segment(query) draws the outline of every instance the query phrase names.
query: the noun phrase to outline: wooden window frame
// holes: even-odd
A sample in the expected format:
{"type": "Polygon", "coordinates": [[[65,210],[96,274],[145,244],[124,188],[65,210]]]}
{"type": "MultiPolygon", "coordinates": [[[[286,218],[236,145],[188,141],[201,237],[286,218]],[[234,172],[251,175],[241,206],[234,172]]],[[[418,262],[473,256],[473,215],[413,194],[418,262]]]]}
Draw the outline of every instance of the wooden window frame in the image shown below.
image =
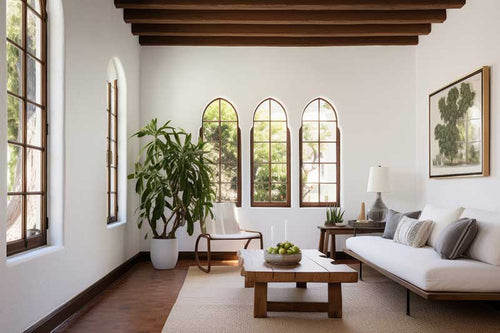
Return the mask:
{"type": "Polygon", "coordinates": [[[119,209],[118,202],[119,195],[118,190],[118,173],[119,169],[118,158],[118,109],[118,82],[116,78],[113,82],[107,82],[107,118],[108,122],[107,141],[106,167],[107,171],[107,224],[118,222],[118,213],[119,209]],[[111,199],[114,194],[115,198],[113,207],[111,207],[111,199]],[[114,177],[113,175],[114,186],[111,178],[111,171],[114,170],[114,177]],[[114,113],[112,112],[114,104],[114,113]]]}
{"type": "MultiPolygon", "coordinates": [[[[288,116],[285,108],[280,102],[273,98],[267,98],[260,102],[257,106],[254,112],[253,121],[250,137],[251,142],[250,146],[251,152],[250,151],[251,173],[251,207],[291,207],[291,191],[290,168],[291,151],[290,138],[290,131],[288,125],[288,116]],[[254,152],[254,138],[255,116],[256,112],[263,103],[268,102],[269,104],[269,112],[272,113],[271,106],[273,101],[280,105],[285,115],[286,135],[286,145],[287,149],[286,158],[286,162],[287,178],[286,183],[287,189],[286,193],[287,199],[283,202],[272,201],[271,190],[272,192],[272,187],[271,170],[268,171],[270,176],[269,179],[269,201],[263,202],[256,202],[254,199],[255,177],[254,152]]],[[[274,163],[271,160],[271,146],[269,148],[269,159],[268,164],[270,169],[274,163]]],[[[270,116],[269,121],[257,121],[260,122],[269,122],[270,127],[273,122],[270,116]]],[[[270,136],[269,139],[269,146],[270,144],[277,141],[272,141],[270,136]]],[[[269,133],[271,134],[271,129],[269,133]]]]}
{"type": "MultiPolygon", "coordinates": [[[[340,160],[341,138],[341,134],[338,125],[338,116],[336,111],[332,104],[326,99],[318,97],[309,102],[304,109],[301,120],[301,126],[299,132],[299,154],[300,166],[299,164],[300,207],[326,207],[336,205],[340,205],[340,190],[341,182],[340,177],[341,165],[340,160]],[[321,202],[321,184],[334,184],[330,182],[321,182],[321,179],[318,179],[318,202],[305,202],[303,199],[303,188],[302,169],[304,164],[303,159],[303,133],[302,133],[304,122],[303,116],[308,107],[314,102],[318,102],[318,114],[321,110],[321,102],[327,103],[331,108],[335,116],[336,121],[322,121],[318,115],[318,141],[306,141],[309,142],[318,143],[318,147],[323,143],[336,143],[336,159],[335,163],[321,163],[321,159],[316,163],[305,163],[308,164],[316,164],[320,167],[323,164],[336,164],[336,201],[321,202]],[[336,126],[336,141],[321,141],[321,122],[335,122],[336,126]]],[[[309,122],[316,122],[314,121],[306,121],[309,122]]]]}
{"type": "Polygon", "coordinates": [[[7,256],[19,253],[39,247],[47,244],[47,231],[48,227],[47,206],[47,143],[48,139],[47,102],[47,16],[45,2],[44,0],[39,0],[40,8],[40,14],[34,8],[29,5],[26,0],[20,0],[22,8],[22,46],[6,37],[7,43],[15,47],[21,51],[22,55],[22,95],[12,92],[7,89],[7,95],[18,99],[22,101],[22,120],[19,121],[22,126],[22,142],[7,140],[8,145],[15,146],[21,148],[22,170],[22,191],[14,192],[7,192],[7,196],[22,196],[22,232],[21,239],[9,242],[7,242],[7,256]],[[27,149],[34,149],[39,151],[41,155],[40,175],[41,179],[41,191],[27,191],[27,149]],[[40,64],[41,72],[41,104],[31,100],[27,96],[28,54],[36,63],[40,64]],[[41,142],[40,146],[34,146],[26,143],[27,137],[27,113],[28,103],[41,110],[41,142]],[[36,196],[41,198],[40,234],[27,238],[27,200],[29,196],[36,196]],[[33,54],[28,50],[28,39],[27,32],[28,12],[30,12],[40,19],[41,29],[40,58],[33,54]]]}
{"type": "Polygon", "coordinates": [[[200,137],[203,141],[203,131],[205,123],[213,123],[216,121],[205,121],[205,114],[209,106],[218,101],[219,105],[218,109],[219,113],[218,120],[219,152],[219,160],[217,164],[216,162],[219,172],[219,176],[216,184],[218,187],[218,196],[215,201],[218,202],[222,202],[221,200],[222,184],[228,184],[222,182],[222,176],[221,169],[222,171],[222,166],[228,163],[223,163],[221,158],[222,154],[222,150],[221,149],[222,145],[221,130],[223,122],[229,122],[236,123],[237,127],[237,178],[238,178],[236,183],[237,187],[236,193],[237,197],[236,201],[230,201],[235,203],[237,207],[241,207],[242,203],[241,168],[241,131],[239,125],[239,116],[237,110],[231,102],[226,99],[220,97],[214,99],[207,104],[203,112],[202,117],[202,126],[200,129],[200,137]],[[221,113],[222,111],[222,103],[223,101],[230,105],[234,112],[236,116],[236,121],[223,121],[221,113]]]}

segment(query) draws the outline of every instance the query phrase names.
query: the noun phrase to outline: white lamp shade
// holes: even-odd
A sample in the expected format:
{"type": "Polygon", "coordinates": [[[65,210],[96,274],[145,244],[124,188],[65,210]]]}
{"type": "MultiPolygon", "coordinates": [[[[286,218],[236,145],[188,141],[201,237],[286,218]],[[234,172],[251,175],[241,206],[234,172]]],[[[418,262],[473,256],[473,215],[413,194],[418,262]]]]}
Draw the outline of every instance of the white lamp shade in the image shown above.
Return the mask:
{"type": "Polygon", "coordinates": [[[379,166],[377,167],[370,167],[369,176],[368,181],[367,192],[390,192],[390,186],[389,167],[383,167],[379,166]]]}

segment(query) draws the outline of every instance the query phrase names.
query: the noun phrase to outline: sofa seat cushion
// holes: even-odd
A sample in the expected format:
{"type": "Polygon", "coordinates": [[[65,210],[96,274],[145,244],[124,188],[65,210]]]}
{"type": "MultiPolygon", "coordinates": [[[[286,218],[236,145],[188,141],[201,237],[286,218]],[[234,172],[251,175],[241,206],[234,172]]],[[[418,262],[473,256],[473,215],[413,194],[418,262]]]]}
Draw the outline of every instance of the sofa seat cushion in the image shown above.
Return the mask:
{"type": "Polygon", "coordinates": [[[415,248],[394,242],[391,240],[376,236],[360,236],[349,238],[346,242],[346,248],[360,255],[368,261],[426,291],[455,292],[500,292],[500,267],[465,258],[454,260],[441,259],[439,254],[431,247],[415,248]]]}

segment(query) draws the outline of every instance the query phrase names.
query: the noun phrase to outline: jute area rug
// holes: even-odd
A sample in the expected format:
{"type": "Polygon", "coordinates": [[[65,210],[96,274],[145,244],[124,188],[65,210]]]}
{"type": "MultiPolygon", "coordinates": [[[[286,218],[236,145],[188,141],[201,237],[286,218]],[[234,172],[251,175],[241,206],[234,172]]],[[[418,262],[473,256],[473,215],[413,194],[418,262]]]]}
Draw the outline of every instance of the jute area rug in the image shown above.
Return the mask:
{"type": "MultiPolygon", "coordinates": [[[[268,318],[253,319],[253,289],[243,287],[244,278],[240,276],[238,267],[213,267],[211,274],[205,274],[195,267],[190,267],[187,277],[176,302],[163,328],[163,332],[175,333],[212,332],[258,332],[289,333],[302,332],[375,333],[408,332],[459,333],[500,332],[500,313],[480,302],[445,302],[429,301],[413,295],[411,299],[412,317],[405,316],[406,290],[373,271],[366,270],[363,281],[352,284],[343,284],[343,319],[328,319],[326,313],[288,313],[268,312],[268,318]]],[[[326,301],[327,289],[325,284],[309,283],[307,289],[297,289],[294,284],[269,284],[268,300],[279,301],[326,301]]]]}

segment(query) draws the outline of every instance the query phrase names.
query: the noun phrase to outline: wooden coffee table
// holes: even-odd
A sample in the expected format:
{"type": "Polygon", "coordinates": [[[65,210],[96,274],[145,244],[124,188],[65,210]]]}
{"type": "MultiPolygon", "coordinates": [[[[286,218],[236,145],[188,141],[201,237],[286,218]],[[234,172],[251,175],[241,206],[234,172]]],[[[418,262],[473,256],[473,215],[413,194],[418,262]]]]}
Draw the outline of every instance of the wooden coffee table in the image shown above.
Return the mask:
{"type": "Polygon", "coordinates": [[[242,269],[241,275],[245,277],[245,287],[254,287],[254,318],[267,318],[267,311],[282,312],[327,312],[329,318],[342,318],[342,302],[341,283],[352,283],[358,281],[358,272],[346,265],[333,265],[330,259],[321,257],[322,253],[316,250],[302,250],[302,260],[299,265],[290,268],[267,265],[263,258],[263,250],[240,250],[238,254],[239,258],[239,263],[242,269]],[[328,283],[328,302],[273,302],[267,300],[268,282],[295,282],[298,288],[306,288],[308,282],[328,283]]]}

